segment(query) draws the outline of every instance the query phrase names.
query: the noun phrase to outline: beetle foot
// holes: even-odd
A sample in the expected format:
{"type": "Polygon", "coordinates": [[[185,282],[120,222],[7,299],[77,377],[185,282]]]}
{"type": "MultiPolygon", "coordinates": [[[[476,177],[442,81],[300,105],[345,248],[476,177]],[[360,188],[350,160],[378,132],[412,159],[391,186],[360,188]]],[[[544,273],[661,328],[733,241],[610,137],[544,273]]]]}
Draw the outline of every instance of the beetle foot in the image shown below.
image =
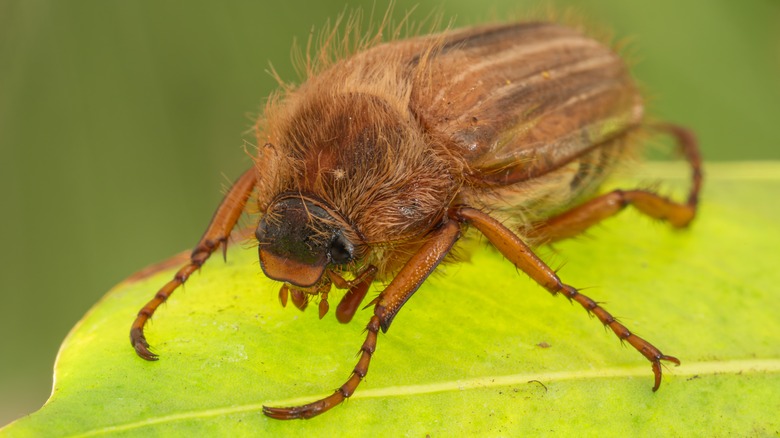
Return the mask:
{"type": "Polygon", "coordinates": [[[154,361],[158,360],[158,355],[150,351],[150,347],[141,329],[132,329],[131,332],[131,342],[137,354],[142,358],[149,361],[154,361]]]}
{"type": "Polygon", "coordinates": [[[330,396],[320,400],[301,406],[279,408],[263,406],[263,413],[267,416],[272,418],[281,420],[302,419],[308,419],[323,413],[342,402],[345,398],[344,394],[339,389],[330,396]]]}
{"type": "Polygon", "coordinates": [[[668,361],[674,363],[677,367],[681,364],[680,360],[675,357],[661,354],[651,361],[655,379],[653,388],[652,389],[653,392],[657,391],[660,387],[662,375],[661,364],[661,360],[668,361]]]}

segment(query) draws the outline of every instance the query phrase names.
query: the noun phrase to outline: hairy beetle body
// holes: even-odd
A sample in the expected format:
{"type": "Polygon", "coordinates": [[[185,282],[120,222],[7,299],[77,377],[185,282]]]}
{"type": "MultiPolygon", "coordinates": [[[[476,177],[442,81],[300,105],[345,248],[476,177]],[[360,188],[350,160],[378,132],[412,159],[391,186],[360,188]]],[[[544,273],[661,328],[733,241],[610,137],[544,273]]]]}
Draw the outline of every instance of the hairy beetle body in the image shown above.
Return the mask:
{"type": "Polygon", "coordinates": [[[279,295],[283,305],[291,298],[296,307],[304,310],[310,297],[318,297],[320,318],[329,311],[328,295],[333,287],[348,290],[335,311],[340,322],[350,322],[375,278],[389,284],[369,305],[374,307],[359,360],[349,380],[330,396],[304,406],[263,409],[268,416],[281,419],[308,418],[328,410],[351,395],[367,372],[380,329],[386,332],[397,313],[469,228],[484,235],[505,257],[552,294],[560,293],[577,302],[651,362],[657,390],[661,379],[660,361],[680,362],[631,332],[594,301],[563,282],[528,246],[573,236],[628,206],[681,228],[694,218],[702,176],[696,141],[688,131],[672,125],[647,125],[643,120],[643,102],[623,60],[607,46],[571,28],[551,23],[531,22],[468,28],[365,47],[340,61],[307,66],[308,77],[299,87],[286,86],[270,99],[256,129],[259,147],[253,166],[242,175],[224,199],[187,265],[141,310],[131,329],[131,342],[141,357],[155,359],[143,334],[143,326],[162,302],[226,240],[253,192],[261,215],[256,232],[260,264],[267,277],[283,282],[279,295]],[[693,185],[686,203],[678,203],[646,190],[618,190],[597,196],[599,184],[631,149],[633,135],[644,128],[673,134],[693,169],[693,185]]]}

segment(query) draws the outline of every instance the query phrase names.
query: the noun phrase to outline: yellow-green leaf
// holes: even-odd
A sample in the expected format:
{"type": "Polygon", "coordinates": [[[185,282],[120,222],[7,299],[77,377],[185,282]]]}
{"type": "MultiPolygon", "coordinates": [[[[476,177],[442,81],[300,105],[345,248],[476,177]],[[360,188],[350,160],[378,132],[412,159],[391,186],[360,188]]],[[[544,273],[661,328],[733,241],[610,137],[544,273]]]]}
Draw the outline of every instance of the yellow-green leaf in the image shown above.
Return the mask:
{"type": "MultiPolygon", "coordinates": [[[[173,269],[118,285],[82,319],[63,344],[56,364],[54,391],[44,408],[0,430],[2,436],[203,435],[433,435],[612,434],[693,436],[776,435],[780,429],[780,320],[778,316],[780,243],[779,164],[710,165],[699,218],[689,230],[675,231],[628,211],[583,237],[539,251],[566,280],[600,302],[630,328],[683,362],[680,367],[666,367],[661,389],[653,394],[651,365],[630,346],[623,346],[578,306],[548,294],[490,249],[479,244],[470,261],[443,266],[402,309],[389,331],[381,336],[368,376],[348,402],[313,420],[284,422],[262,416],[261,405],[281,406],[312,401],[342,384],[353,368],[370,310],[359,311],[352,324],[339,325],[331,313],[319,321],[315,306],[304,312],[278,305],[278,284],[263,278],[252,245],[234,245],[225,264],[216,256],[157,312],[146,333],[161,361],[153,363],[138,358],[129,344],[129,327],[137,311],[172,274],[173,269]]],[[[332,308],[341,295],[333,293],[332,308]]]]}

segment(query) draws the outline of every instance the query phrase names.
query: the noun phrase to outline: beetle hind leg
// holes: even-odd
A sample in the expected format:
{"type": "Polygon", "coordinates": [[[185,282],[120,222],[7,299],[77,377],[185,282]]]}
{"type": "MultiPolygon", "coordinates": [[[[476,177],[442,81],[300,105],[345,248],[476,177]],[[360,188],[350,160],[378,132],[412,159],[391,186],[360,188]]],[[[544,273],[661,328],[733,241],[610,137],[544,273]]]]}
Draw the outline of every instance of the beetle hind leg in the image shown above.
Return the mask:
{"type": "Polygon", "coordinates": [[[691,186],[686,203],[680,203],[646,190],[616,190],[597,197],[551,218],[535,223],[524,235],[539,244],[548,243],[576,236],[596,224],[616,214],[630,205],[649,217],[666,221],[676,228],[686,227],[695,218],[702,181],[701,159],[695,136],[685,128],[669,124],[653,125],[651,128],[667,133],[676,139],[680,150],[691,167],[691,186]]]}

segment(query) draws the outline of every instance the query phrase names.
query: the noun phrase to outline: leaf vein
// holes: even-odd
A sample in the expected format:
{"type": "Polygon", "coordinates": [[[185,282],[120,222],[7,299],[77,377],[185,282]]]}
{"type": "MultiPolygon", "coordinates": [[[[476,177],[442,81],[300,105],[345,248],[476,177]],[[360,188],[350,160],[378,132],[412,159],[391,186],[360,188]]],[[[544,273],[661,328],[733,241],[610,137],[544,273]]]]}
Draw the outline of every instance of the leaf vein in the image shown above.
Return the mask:
{"type": "MultiPolygon", "coordinates": [[[[534,380],[547,383],[558,381],[643,376],[647,375],[647,366],[627,368],[614,368],[595,370],[582,370],[540,373],[517,374],[502,376],[488,376],[469,379],[423,384],[367,389],[356,393],[350,400],[427,394],[451,391],[458,391],[524,384],[534,380]]],[[[208,418],[247,412],[261,411],[263,405],[278,406],[286,406],[307,403],[319,396],[310,394],[309,396],[219,408],[177,413],[139,421],[91,430],[75,436],[86,437],[126,431],[162,424],[193,419],[208,418]]],[[[699,362],[686,364],[672,373],[676,376],[764,373],[780,373],[780,359],[757,359],[755,360],[742,360],[699,362]]]]}

